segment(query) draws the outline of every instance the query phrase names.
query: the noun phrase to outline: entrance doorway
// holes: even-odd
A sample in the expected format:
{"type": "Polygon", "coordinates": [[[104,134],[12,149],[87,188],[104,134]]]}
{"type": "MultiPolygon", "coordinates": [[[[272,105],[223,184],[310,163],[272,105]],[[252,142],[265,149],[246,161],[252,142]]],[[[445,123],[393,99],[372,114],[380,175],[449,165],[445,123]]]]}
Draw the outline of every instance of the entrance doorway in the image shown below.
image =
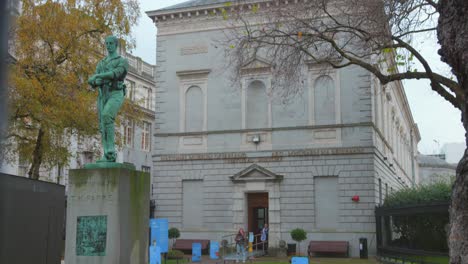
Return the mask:
{"type": "Polygon", "coordinates": [[[268,224],[268,193],[247,193],[248,207],[248,231],[258,235],[265,224],[268,224]]]}

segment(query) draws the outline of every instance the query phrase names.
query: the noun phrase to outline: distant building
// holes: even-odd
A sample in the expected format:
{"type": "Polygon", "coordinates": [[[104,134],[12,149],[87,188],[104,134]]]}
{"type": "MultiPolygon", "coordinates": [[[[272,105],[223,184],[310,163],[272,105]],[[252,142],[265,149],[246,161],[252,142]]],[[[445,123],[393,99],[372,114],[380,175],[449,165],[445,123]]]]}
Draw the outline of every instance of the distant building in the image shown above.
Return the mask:
{"type": "Polygon", "coordinates": [[[462,157],[466,148],[466,144],[462,142],[460,143],[445,143],[442,147],[440,151],[446,155],[446,159],[445,160],[449,163],[458,163],[462,157]]]}
{"type": "MultiPolygon", "coordinates": [[[[308,240],[345,240],[350,242],[350,256],[359,256],[358,241],[360,237],[368,238],[370,255],[376,253],[376,245],[374,208],[392,191],[411,185],[418,180],[415,148],[421,136],[413,119],[401,81],[390,83],[384,87],[368,72],[357,66],[337,69],[315,64],[304,65],[304,93],[296,101],[286,105],[275,102],[269,93],[271,85],[271,66],[266,58],[255,57],[243,70],[242,87],[232,87],[229,78],[231,69],[225,67],[226,58],[215,42],[224,36],[225,25],[222,16],[212,15],[225,6],[225,0],[194,0],[163,9],[147,12],[157,26],[157,62],[156,99],[158,103],[156,112],[153,180],[155,191],[152,197],[156,202],[156,216],[169,219],[169,226],[180,228],[182,237],[218,240],[224,235],[233,234],[241,227],[256,233],[265,223],[269,223],[269,247],[278,247],[280,239],[291,243],[290,230],[300,227],[309,233],[308,240]],[[352,196],[359,196],[359,202],[352,201],[352,196]]],[[[276,7],[267,1],[249,1],[263,10],[276,7]]],[[[254,14],[249,14],[251,22],[259,23],[254,14]]],[[[295,5],[295,1],[285,1],[281,4],[295,5]]]]}
{"type": "Polygon", "coordinates": [[[457,164],[452,163],[448,163],[444,158],[444,154],[438,155],[423,155],[418,155],[419,175],[419,184],[427,184],[442,181],[449,181],[455,177],[457,164]]]}

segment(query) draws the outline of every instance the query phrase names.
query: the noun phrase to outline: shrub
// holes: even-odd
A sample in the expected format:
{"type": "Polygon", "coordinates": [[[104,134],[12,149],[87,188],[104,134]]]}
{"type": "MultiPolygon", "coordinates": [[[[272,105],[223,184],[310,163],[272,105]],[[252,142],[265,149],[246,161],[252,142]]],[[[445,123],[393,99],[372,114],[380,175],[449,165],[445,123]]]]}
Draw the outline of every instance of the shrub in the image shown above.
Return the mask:
{"type": "Polygon", "coordinates": [[[297,229],[294,229],[290,232],[291,236],[291,237],[294,241],[298,242],[299,246],[298,247],[298,253],[300,253],[300,242],[306,239],[307,238],[307,234],[304,229],[299,228],[295,228],[297,229]]]}
{"type": "MultiPolygon", "coordinates": [[[[447,239],[447,228],[449,221],[449,217],[448,212],[442,212],[438,213],[430,212],[422,212],[417,214],[410,214],[393,215],[385,220],[391,229],[393,240],[389,242],[391,246],[429,251],[444,252],[448,252],[447,239]]],[[[403,189],[391,194],[384,202],[384,207],[414,206],[423,205],[428,205],[438,202],[449,202],[451,196],[452,182],[446,181],[440,181],[426,185],[421,185],[411,188],[403,189]]]]}
{"type": "Polygon", "coordinates": [[[180,237],[180,233],[178,229],[174,227],[173,227],[168,230],[168,237],[171,241],[171,249],[175,242],[175,239],[180,237]]]}
{"type": "Polygon", "coordinates": [[[173,227],[168,230],[168,238],[173,239],[179,238],[180,237],[180,233],[178,229],[174,227],[173,227]]]}
{"type": "Polygon", "coordinates": [[[169,250],[167,254],[167,258],[170,259],[182,259],[184,257],[184,253],[182,251],[178,250],[169,250]]]}
{"type": "Polygon", "coordinates": [[[307,238],[307,234],[304,230],[300,228],[295,228],[297,229],[294,229],[290,232],[291,236],[291,237],[294,241],[299,242],[299,243],[307,238]]]}
{"type": "Polygon", "coordinates": [[[433,202],[446,202],[450,201],[451,192],[452,188],[452,182],[442,181],[427,185],[419,185],[415,187],[407,188],[397,191],[391,194],[385,199],[384,206],[401,206],[410,205],[425,204],[433,202]]]}

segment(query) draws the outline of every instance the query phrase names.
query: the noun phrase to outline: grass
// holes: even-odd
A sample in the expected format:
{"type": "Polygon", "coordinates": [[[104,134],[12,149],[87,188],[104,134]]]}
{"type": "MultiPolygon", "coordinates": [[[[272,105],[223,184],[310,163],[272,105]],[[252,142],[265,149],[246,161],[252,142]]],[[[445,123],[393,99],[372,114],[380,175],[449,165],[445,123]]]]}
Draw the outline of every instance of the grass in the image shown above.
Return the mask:
{"type": "MultiPolygon", "coordinates": [[[[316,258],[314,257],[309,259],[309,264],[379,264],[374,258],[365,259],[347,258],[316,258]]],[[[264,257],[255,259],[251,262],[249,261],[245,262],[248,264],[252,263],[253,264],[290,264],[290,258],[282,258],[264,257]]],[[[177,260],[167,260],[167,263],[164,263],[164,260],[162,260],[162,264],[177,264],[177,260]]],[[[187,261],[187,257],[182,260],[179,260],[178,264],[186,264],[192,262],[187,261]]],[[[203,261],[199,263],[205,263],[205,261],[201,260],[203,261]]],[[[202,257],[205,259],[205,256],[202,257]]],[[[215,263],[215,261],[212,262],[215,263]]]]}
{"type": "Polygon", "coordinates": [[[430,263],[439,264],[448,264],[449,262],[449,257],[447,256],[406,256],[408,260],[404,263],[410,263],[409,260],[421,262],[422,261],[430,263]]]}
{"type": "Polygon", "coordinates": [[[449,257],[447,256],[423,256],[425,257],[420,257],[421,260],[427,261],[433,263],[444,264],[448,264],[449,262],[449,257]]]}
{"type": "MultiPolygon", "coordinates": [[[[378,262],[373,258],[366,259],[350,258],[321,258],[311,257],[313,258],[309,258],[309,263],[318,264],[377,264],[378,262]]],[[[290,258],[270,258],[264,257],[266,258],[260,258],[254,261],[255,263],[264,264],[290,264],[289,259],[290,258]]]]}

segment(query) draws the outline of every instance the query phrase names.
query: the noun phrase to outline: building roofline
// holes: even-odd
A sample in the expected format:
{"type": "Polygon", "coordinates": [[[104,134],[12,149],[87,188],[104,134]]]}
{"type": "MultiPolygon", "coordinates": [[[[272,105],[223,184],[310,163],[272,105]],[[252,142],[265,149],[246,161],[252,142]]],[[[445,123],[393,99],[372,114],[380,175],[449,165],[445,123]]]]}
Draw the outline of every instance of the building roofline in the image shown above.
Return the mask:
{"type": "MultiPolygon", "coordinates": [[[[168,16],[175,17],[176,14],[179,14],[181,17],[183,13],[187,13],[199,11],[206,11],[206,15],[209,9],[210,10],[227,7],[226,3],[230,2],[228,1],[225,2],[208,4],[203,4],[203,5],[175,8],[171,8],[169,7],[161,9],[146,11],[147,16],[151,18],[154,22],[158,20],[157,17],[162,16],[168,16]]],[[[235,1],[235,0],[230,3],[232,3],[231,7],[242,5],[247,5],[256,3],[260,3],[273,2],[273,0],[251,0],[235,1]]]]}

